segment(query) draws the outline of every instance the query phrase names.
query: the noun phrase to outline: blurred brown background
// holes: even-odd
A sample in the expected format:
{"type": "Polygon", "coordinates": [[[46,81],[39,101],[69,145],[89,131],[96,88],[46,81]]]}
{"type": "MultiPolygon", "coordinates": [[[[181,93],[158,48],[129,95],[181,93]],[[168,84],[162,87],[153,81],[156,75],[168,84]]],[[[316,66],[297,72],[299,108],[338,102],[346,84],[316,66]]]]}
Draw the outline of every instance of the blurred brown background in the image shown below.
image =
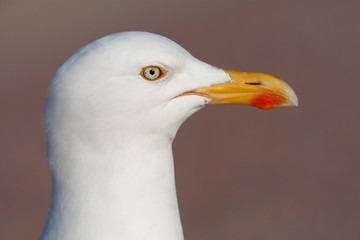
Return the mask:
{"type": "Polygon", "coordinates": [[[178,196],[186,240],[250,239],[299,240],[360,239],[360,112],[359,101],[360,83],[359,74],[360,32],[359,1],[316,1],[312,0],[292,1],[219,0],[215,1],[196,0],[176,1],[91,1],[1,0],[0,5],[0,221],[0,239],[37,239],[46,217],[50,199],[50,176],[45,159],[45,141],[42,122],[42,111],[45,101],[48,82],[58,67],[80,47],[98,38],[111,33],[132,30],[141,30],[161,34],[177,42],[198,58],[221,68],[271,73],[282,78],[293,87],[299,98],[299,108],[283,108],[266,111],[244,106],[209,106],[190,118],[181,128],[174,144],[178,196]]]}

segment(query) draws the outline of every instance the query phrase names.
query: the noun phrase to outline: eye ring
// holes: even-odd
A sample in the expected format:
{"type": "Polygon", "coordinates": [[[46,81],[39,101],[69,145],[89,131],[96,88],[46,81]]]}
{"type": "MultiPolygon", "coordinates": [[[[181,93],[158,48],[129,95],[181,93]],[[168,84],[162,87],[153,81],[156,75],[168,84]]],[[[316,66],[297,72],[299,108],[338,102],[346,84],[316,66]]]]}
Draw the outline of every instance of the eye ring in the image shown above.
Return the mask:
{"type": "Polygon", "coordinates": [[[163,67],[152,65],[148,66],[147,66],[143,68],[142,67],[141,73],[140,73],[143,78],[148,81],[154,81],[158,80],[162,78],[166,75],[167,71],[162,68],[163,67]]]}

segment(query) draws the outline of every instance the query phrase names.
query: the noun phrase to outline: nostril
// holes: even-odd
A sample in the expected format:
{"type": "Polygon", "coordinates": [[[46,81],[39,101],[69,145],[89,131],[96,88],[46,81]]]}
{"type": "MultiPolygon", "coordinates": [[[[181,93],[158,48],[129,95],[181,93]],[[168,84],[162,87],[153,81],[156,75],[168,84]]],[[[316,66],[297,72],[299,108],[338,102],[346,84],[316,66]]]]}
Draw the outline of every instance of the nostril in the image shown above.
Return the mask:
{"type": "Polygon", "coordinates": [[[245,84],[252,85],[263,85],[259,82],[249,82],[245,84]]]}

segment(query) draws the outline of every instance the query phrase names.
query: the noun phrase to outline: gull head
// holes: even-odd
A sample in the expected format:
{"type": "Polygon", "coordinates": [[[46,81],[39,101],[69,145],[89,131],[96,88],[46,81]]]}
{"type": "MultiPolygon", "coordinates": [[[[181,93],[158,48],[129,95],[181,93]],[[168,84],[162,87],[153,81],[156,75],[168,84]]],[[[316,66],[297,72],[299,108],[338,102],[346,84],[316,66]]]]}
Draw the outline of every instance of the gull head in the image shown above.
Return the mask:
{"type": "Polygon", "coordinates": [[[297,98],[292,89],[284,82],[272,76],[266,74],[229,71],[212,66],[197,59],[176,43],[164,37],[154,34],[142,32],[124,32],[110,35],[93,42],[82,48],[66,61],[58,70],[49,85],[49,93],[45,111],[45,115],[48,137],[69,132],[78,137],[80,142],[89,139],[108,139],[108,141],[116,141],[116,135],[126,139],[128,134],[143,136],[161,134],[174,138],[178,128],[187,118],[207,104],[243,104],[265,109],[281,106],[297,105],[297,98]]]}
{"type": "Polygon", "coordinates": [[[171,239],[182,240],[183,236],[177,204],[171,146],[172,141],[180,125],[191,115],[207,104],[239,104],[255,106],[261,109],[268,109],[280,106],[298,105],[296,95],[288,85],[277,78],[267,74],[239,72],[219,69],[197,59],[177,44],[166,38],[153,34],[141,32],[127,32],[107,36],[85,46],[68,59],[58,70],[50,82],[48,97],[44,112],[47,138],[47,160],[52,173],[52,197],[48,216],[40,240],[69,239],[147,239],[166,240],[171,239]]]}

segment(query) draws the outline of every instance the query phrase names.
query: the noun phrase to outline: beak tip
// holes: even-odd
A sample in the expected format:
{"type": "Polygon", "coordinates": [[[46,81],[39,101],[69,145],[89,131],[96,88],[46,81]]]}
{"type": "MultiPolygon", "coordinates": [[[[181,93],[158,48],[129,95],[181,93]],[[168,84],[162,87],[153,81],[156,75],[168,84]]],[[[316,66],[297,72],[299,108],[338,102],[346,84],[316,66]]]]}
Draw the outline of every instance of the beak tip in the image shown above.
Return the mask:
{"type": "Polygon", "coordinates": [[[288,101],[288,106],[293,106],[298,107],[298,97],[297,99],[296,95],[295,95],[288,99],[289,103],[288,101]]]}
{"type": "Polygon", "coordinates": [[[293,106],[298,107],[298,100],[297,96],[294,91],[293,91],[290,87],[291,91],[289,95],[288,102],[289,100],[289,106],[293,106]]]}

